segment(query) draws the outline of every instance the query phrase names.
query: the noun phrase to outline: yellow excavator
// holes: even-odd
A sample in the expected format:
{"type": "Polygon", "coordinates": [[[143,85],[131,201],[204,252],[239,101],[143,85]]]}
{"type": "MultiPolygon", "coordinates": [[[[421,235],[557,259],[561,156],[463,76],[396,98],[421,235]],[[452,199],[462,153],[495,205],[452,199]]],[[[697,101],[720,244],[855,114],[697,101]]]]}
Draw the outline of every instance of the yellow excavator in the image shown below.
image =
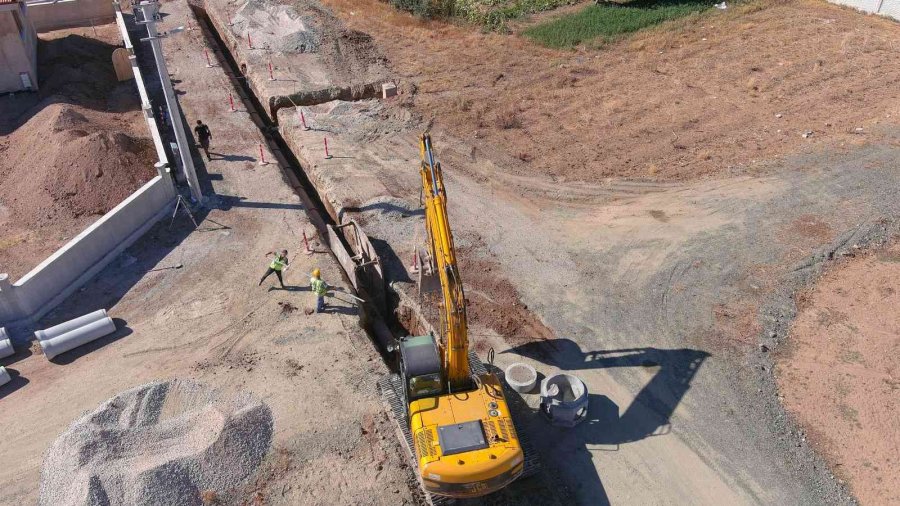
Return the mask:
{"type": "Polygon", "coordinates": [[[453,498],[477,497],[498,491],[524,474],[526,466],[526,457],[515,428],[502,386],[495,375],[489,373],[477,357],[469,351],[465,296],[457,262],[447,211],[447,198],[440,163],[435,162],[430,135],[426,133],[420,139],[422,184],[431,271],[439,277],[443,299],[439,341],[432,335],[402,337],[393,350],[399,353],[399,373],[381,381],[381,390],[416,460],[420,481],[429,495],[453,498]]]}

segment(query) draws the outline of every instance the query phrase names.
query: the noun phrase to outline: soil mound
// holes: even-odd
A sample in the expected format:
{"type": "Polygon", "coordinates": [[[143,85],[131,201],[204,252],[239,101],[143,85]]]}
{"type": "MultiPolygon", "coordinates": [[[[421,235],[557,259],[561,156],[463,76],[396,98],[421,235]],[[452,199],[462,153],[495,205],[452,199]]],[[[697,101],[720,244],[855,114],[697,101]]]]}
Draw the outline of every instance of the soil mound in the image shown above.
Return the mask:
{"type": "Polygon", "coordinates": [[[19,222],[31,226],[37,226],[46,219],[65,220],[85,215],[103,215],[156,174],[150,161],[155,157],[151,140],[132,137],[113,124],[109,124],[110,118],[91,118],[97,113],[84,109],[80,113],[73,105],[56,103],[47,105],[20,128],[11,133],[0,164],[0,199],[19,222]]]}
{"type": "Polygon", "coordinates": [[[170,504],[186,505],[199,504],[208,496],[224,497],[250,476],[259,465],[269,449],[273,433],[273,416],[267,405],[248,394],[230,395],[192,381],[175,380],[148,384],[121,393],[78,420],[53,443],[45,455],[40,484],[40,504],[49,506],[127,504],[133,505],[170,504]]]}
{"type": "Polygon", "coordinates": [[[117,205],[154,176],[157,156],[148,135],[134,81],[117,82],[111,60],[112,51],[121,44],[121,36],[115,23],[88,30],[62,30],[40,35],[38,55],[40,86],[38,93],[17,94],[0,101],[0,270],[18,279],[101,216],[117,205]]]}

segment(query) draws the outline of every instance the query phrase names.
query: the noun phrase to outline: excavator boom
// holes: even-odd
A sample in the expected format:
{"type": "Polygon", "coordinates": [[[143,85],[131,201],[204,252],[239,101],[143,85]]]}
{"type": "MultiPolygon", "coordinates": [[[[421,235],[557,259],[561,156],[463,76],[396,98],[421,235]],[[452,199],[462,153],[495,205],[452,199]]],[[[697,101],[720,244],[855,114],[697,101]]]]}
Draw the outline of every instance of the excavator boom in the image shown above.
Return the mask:
{"type": "Polygon", "coordinates": [[[444,312],[442,320],[442,329],[444,337],[442,363],[446,383],[449,390],[453,391],[470,388],[471,382],[468,359],[468,334],[466,308],[464,292],[457,265],[454,244],[447,211],[447,196],[443,181],[443,176],[440,164],[435,162],[430,136],[425,133],[420,140],[420,147],[422,158],[421,172],[425,205],[426,228],[435,269],[440,278],[444,302],[444,312]]]}
{"type": "Polygon", "coordinates": [[[447,196],[440,163],[436,161],[428,133],[420,138],[421,162],[420,169],[425,210],[425,219],[432,270],[439,277],[443,299],[440,330],[424,335],[404,337],[398,340],[399,373],[383,379],[379,384],[386,402],[401,428],[407,445],[416,460],[419,478],[426,492],[435,496],[458,497],[477,497],[499,490],[523,475],[529,465],[513,423],[500,380],[489,373],[475,355],[469,352],[465,293],[460,276],[447,210],[447,196]]]}

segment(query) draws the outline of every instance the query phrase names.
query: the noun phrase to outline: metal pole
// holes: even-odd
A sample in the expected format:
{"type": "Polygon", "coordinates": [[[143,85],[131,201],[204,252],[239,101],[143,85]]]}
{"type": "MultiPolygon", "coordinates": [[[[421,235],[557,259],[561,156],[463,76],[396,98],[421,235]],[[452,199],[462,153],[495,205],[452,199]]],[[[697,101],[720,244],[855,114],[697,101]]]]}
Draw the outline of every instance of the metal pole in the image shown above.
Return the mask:
{"type": "Polygon", "coordinates": [[[202,203],[203,197],[197,177],[185,131],[185,126],[182,120],[178,103],[169,75],[161,47],[161,40],[156,27],[156,16],[159,6],[158,2],[152,1],[142,1],[138,6],[143,14],[143,24],[147,26],[148,37],[154,56],[167,107],[172,124],[178,148],[183,170],[193,197],[198,203],[202,203]]]}

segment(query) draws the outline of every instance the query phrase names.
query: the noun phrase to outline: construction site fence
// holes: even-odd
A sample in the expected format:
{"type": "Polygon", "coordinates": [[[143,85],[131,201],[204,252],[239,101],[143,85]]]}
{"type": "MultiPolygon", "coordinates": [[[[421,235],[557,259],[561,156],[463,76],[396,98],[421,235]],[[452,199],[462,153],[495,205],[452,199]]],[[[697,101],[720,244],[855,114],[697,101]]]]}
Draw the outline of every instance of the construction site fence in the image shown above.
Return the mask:
{"type": "Polygon", "coordinates": [[[43,316],[94,276],[171,210],[177,193],[168,177],[158,175],[54,253],[13,285],[5,275],[0,278],[0,326],[12,326],[29,325],[43,316]]]}
{"type": "MultiPolygon", "coordinates": [[[[146,89],[145,83],[133,51],[133,46],[119,6],[105,1],[101,3],[110,8],[110,17],[118,23],[124,46],[128,51],[144,116],[157,153],[157,175],[20,279],[14,283],[4,274],[0,274],[0,326],[13,327],[30,326],[86,283],[162,218],[171,212],[177,197],[177,191],[167,167],[168,161],[146,89]]],[[[78,0],[81,6],[94,5],[78,0]]]]}
{"type": "Polygon", "coordinates": [[[844,5],[869,13],[882,15],[892,18],[896,20],[900,20],[900,0],[828,0],[834,3],[844,5]]]}

